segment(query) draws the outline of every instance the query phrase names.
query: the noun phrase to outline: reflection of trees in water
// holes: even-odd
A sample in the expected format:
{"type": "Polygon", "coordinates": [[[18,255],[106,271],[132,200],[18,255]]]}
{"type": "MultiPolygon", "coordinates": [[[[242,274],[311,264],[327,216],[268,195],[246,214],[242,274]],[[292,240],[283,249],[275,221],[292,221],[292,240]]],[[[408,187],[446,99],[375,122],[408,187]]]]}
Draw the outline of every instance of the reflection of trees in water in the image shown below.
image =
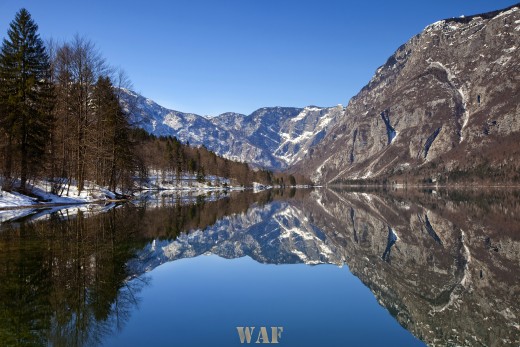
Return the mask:
{"type": "Polygon", "coordinates": [[[122,330],[124,326],[139,303],[139,293],[149,282],[146,277],[140,277],[131,281],[123,283],[112,302],[108,302],[109,297],[103,298],[88,294],[87,299],[81,302],[81,310],[72,313],[68,312],[63,312],[68,308],[62,308],[62,311],[56,312],[61,319],[54,317],[47,336],[49,344],[56,346],[72,346],[97,345],[101,343],[105,337],[122,330]],[[99,299],[107,301],[99,302],[99,299]]]}
{"type": "Polygon", "coordinates": [[[121,330],[139,304],[139,293],[149,282],[148,278],[132,272],[125,264],[152,238],[174,239],[181,233],[194,229],[203,229],[227,215],[244,212],[253,204],[263,204],[281,197],[285,192],[266,191],[256,194],[249,192],[232,194],[213,201],[198,199],[182,203],[177,200],[163,200],[159,207],[149,208],[146,203],[138,206],[124,205],[96,215],[92,215],[77,211],[70,215],[68,210],[54,212],[45,220],[33,220],[26,218],[15,223],[2,225],[0,231],[0,345],[39,346],[43,345],[64,346],[98,345],[108,336],[121,330]]]}
{"type": "Polygon", "coordinates": [[[0,340],[3,345],[40,345],[45,343],[45,337],[43,333],[49,326],[48,319],[50,315],[48,304],[48,298],[50,294],[50,276],[48,268],[41,268],[35,264],[43,261],[42,254],[34,253],[24,249],[19,252],[13,252],[11,248],[15,248],[19,245],[6,245],[2,242],[0,249],[1,268],[0,293],[1,302],[0,311],[0,340]]]}
{"type": "Polygon", "coordinates": [[[49,221],[21,223],[18,228],[4,230],[0,236],[0,244],[3,251],[0,255],[0,304],[2,313],[0,340],[3,344],[46,345],[47,341],[56,346],[96,345],[105,336],[124,324],[137,301],[138,294],[147,282],[141,281],[124,282],[130,275],[125,267],[126,261],[131,258],[140,243],[136,229],[132,225],[134,219],[127,209],[122,207],[87,219],[80,211],[76,218],[61,220],[52,215],[49,221]]]}

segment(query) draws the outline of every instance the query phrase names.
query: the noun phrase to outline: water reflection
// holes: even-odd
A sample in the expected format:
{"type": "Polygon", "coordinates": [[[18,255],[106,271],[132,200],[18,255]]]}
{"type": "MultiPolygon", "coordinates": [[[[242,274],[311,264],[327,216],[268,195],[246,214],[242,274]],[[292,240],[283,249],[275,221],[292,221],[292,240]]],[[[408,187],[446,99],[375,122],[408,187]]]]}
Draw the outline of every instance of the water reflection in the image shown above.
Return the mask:
{"type": "Polygon", "coordinates": [[[74,346],[102,344],[107,337],[123,329],[128,319],[139,307],[140,293],[149,282],[146,273],[164,263],[205,254],[214,254],[224,258],[250,257],[260,263],[279,264],[347,264],[351,272],[358,277],[401,325],[429,345],[506,346],[519,344],[520,338],[518,297],[520,293],[520,195],[498,190],[493,192],[359,191],[318,189],[311,191],[307,190],[248,192],[205,197],[169,195],[154,197],[135,204],[118,206],[65,209],[26,214],[1,225],[0,233],[0,340],[3,345],[41,345],[74,346]]]}
{"type": "Polygon", "coordinates": [[[127,215],[125,208],[108,211],[88,218],[80,208],[66,218],[66,210],[47,215],[47,220],[34,220],[30,222],[19,220],[13,225],[3,226],[0,236],[0,314],[0,339],[3,345],[47,345],[66,346],[93,345],[102,341],[104,336],[123,326],[131,311],[137,303],[137,295],[146,279],[129,283],[124,280],[129,276],[124,264],[142,244],[133,224],[137,219],[127,215]]]}
{"type": "Polygon", "coordinates": [[[392,193],[356,192],[337,190],[322,190],[313,192],[310,204],[305,207],[314,223],[345,250],[347,256],[345,260],[353,274],[362,280],[399,323],[429,345],[500,346],[518,345],[520,338],[518,321],[520,306],[517,299],[520,293],[520,201],[518,193],[502,191],[482,192],[454,191],[442,192],[397,191],[392,193]]]}
{"type": "Polygon", "coordinates": [[[70,346],[97,345],[107,336],[123,328],[130,314],[139,305],[139,292],[147,283],[147,278],[126,264],[153,238],[175,239],[180,233],[210,225],[223,216],[244,211],[255,201],[259,204],[263,204],[270,199],[269,194],[234,194],[233,199],[228,197],[210,198],[208,202],[200,198],[190,199],[185,197],[171,196],[119,206],[83,206],[25,211],[21,214],[15,211],[9,223],[2,223],[0,231],[0,344],[5,346],[16,345],[41,345],[70,346]],[[134,282],[127,280],[138,277],[134,282]]]}

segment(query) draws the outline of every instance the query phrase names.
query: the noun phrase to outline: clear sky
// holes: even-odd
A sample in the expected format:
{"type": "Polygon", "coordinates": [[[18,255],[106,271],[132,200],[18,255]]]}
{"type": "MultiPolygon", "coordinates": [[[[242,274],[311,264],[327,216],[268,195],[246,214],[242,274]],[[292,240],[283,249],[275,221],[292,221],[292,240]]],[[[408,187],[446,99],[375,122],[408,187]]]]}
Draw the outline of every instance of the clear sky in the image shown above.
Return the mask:
{"type": "Polygon", "coordinates": [[[42,39],[68,40],[77,33],[93,41],[110,64],[124,69],[132,80],[135,90],[164,106],[185,112],[209,115],[230,111],[248,114],[263,106],[330,106],[347,103],[369,80],[377,68],[402,44],[429,24],[441,19],[485,12],[510,6],[519,1],[487,0],[385,1],[313,0],[148,0],[144,1],[94,0],[85,1],[67,0],[0,0],[0,37],[5,37],[8,24],[21,7],[27,8],[39,26],[42,39]]]}

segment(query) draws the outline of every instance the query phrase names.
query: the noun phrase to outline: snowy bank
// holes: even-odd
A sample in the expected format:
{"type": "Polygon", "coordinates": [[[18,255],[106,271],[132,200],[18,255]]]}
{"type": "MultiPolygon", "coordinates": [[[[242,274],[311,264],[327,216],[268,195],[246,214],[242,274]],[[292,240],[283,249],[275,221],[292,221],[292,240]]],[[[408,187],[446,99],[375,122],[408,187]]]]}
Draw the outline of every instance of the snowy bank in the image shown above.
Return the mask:
{"type": "MultiPolygon", "coordinates": [[[[76,182],[70,182],[70,185],[65,183],[59,188],[60,194],[55,194],[51,193],[52,187],[51,183],[47,181],[35,181],[27,186],[28,196],[14,191],[7,192],[0,189],[0,210],[12,209],[16,209],[24,207],[39,207],[53,205],[61,205],[84,204],[98,202],[107,202],[118,199],[122,196],[122,192],[113,192],[106,188],[92,183],[86,182],[85,187],[82,191],[77,190],[76,182]]],[[[206,192],[228,190],[242,190],[246,188],[239,186],[233,186],[229,179],[213,176],[208,176],[203,180],[198,180],[194,175],[183,175],[177,179],[177,178],[170,175],[165,175],[161,172],[152,172],[148,179],[135,186],[136,191],[133,193],[133,197],[139,198],[147,193],[147,191],[168,191],[176,194],[180,193],[182,194],[193,195],[192,192],[199,192],[194,196],[206,194],[206,192]]]]}
{"type": "Polygon", "coordinates": [[[28,184],[27,191],[29,195],[25,195],[14,191],[9,192],[0,190],[0,209],[8,209],[24,207],[29,207],[50,205],[84,204],[115,199],[118,195],[105,188],[95,185],[87,183],[84,189],[80,192],[75,185],[71,184],[63,187],[62,195],[51,194],[51,183],[44,181],[37,181],[32,184],[28,184]]]}

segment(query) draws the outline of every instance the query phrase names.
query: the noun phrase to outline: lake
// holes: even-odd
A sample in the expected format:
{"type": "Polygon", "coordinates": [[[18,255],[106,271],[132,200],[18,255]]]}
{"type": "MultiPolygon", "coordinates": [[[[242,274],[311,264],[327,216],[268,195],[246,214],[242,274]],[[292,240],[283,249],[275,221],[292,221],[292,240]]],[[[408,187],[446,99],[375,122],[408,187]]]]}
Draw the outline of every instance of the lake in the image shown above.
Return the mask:
{"type": "Polygon", "coordinates": [[[0,218],[0,346],[238,346],[274,343],[285,346],[520,346],[520,192],[512,190],[394,190],[317,188],[183,195],[165,192],[123,205],[90,205],[3,212],[0,218]]]}

